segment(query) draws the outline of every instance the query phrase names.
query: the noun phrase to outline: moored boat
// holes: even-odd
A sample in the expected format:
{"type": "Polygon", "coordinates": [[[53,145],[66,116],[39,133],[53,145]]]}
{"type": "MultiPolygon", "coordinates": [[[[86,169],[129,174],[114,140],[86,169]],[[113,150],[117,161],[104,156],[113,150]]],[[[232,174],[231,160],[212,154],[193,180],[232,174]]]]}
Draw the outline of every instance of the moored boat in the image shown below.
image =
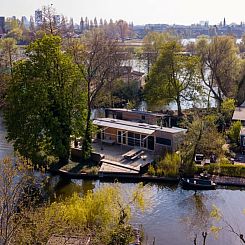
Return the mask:
{"type": "Polygon", "coordinates": [[[200,179],[194,178],[181,178],[180,183],[183,188],[183,189],[198,190],[212,190],[216,188],[216,184],[211,180],[200,179]]]}

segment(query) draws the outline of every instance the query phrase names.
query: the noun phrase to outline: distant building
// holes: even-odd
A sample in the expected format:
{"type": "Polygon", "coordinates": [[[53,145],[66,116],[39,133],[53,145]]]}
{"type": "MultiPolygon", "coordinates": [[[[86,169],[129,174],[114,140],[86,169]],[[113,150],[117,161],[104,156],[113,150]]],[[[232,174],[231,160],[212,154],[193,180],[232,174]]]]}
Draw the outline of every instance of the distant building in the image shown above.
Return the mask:
{"type": "Polygon", "coordinates": [[[42,24],[42,11],[40,10],[36,10],[35,13],[35,24],[38,25],[42,24]]]}
{"type": "Polygon", "coordinates": [[[28,28],[29,26],[30,25],[28,20],[26,16],[22,16],[21,18],[21,22],[25,28],[28,28]]]}
{"type": "Polygon", "coordinates": [[[53,19],[54,17],[54,21],[56,25],[60,25],[61,21],[61,16],[59,15],[54,15],[53,19]]]}
{"type": "Polygon", "coordinates": [[[6,33],[5,32],[5,17],[2,17],[1,15],[0,20],[0,34],[6,33]]]}

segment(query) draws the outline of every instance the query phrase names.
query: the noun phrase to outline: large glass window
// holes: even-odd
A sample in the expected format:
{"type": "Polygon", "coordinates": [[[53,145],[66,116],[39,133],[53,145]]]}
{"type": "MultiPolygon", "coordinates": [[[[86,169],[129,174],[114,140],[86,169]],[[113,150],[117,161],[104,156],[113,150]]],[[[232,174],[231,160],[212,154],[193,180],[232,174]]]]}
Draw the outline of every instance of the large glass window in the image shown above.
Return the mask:
{"type": "Polygon", "coordinates": [[[164,145],[171,146],[171,140],[169,139],[158,137],[156,137],[156,143],[159,144],[164,145]]]}
{"type": "Polygon", "coordinates": [[[128,145],[133,146],[134,146],[134,133],[132,132],[128,132],[128,145]]]}

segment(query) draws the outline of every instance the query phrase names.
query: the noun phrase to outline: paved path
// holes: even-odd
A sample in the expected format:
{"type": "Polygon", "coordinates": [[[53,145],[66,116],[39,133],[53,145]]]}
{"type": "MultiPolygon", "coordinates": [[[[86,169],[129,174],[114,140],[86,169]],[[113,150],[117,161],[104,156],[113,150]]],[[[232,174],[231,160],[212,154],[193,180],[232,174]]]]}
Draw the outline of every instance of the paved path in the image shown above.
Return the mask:
{"type": "Polygon", "coordinates": [[[232,177],[224,176],[219,176],[213,175],[211,179],[217,184],[219,185],[236,186],[244,186],[245,188],[245,178],[232,177]]]}

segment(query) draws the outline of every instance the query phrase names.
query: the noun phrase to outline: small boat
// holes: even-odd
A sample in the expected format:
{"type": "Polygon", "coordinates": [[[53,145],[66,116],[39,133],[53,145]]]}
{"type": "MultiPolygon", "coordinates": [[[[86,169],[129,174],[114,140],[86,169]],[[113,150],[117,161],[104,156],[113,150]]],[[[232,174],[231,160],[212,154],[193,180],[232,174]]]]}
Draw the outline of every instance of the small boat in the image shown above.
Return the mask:
{"type": "Polygon", "coordinates": [[[215,183],[211,180],[200,179],[194,178],[181,178],[180,183],[183,188],[183,189],[192,190],[214,190],[216,187],[216,183],[215,183]]]}

